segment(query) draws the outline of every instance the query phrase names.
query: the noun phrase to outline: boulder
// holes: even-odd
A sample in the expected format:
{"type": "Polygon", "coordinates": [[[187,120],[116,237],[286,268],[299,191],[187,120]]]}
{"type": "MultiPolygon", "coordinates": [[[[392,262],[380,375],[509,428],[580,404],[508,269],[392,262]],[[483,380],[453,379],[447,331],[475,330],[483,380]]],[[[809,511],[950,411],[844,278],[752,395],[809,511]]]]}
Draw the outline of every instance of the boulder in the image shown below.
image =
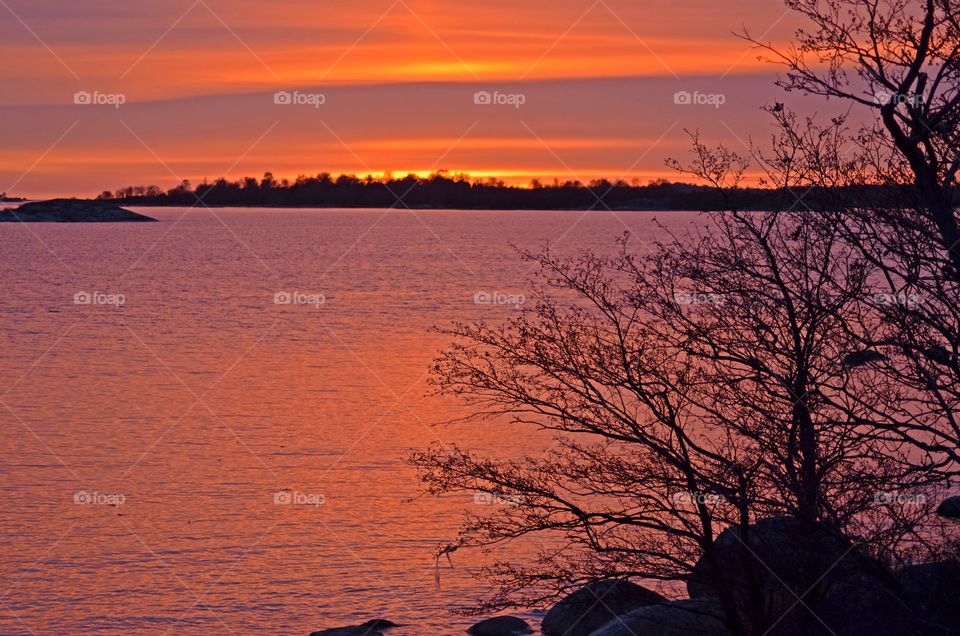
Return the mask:
{"type": "Polygon", "coordinates": [[[642,607],[665,602],[665,598],[657,593],[625,580],[608,580],[592,583],[572,593],[557,603],[546,615],[541,624],[541,629],[546,636],[588,636],[594,631],[615,618],[642,607]]]}
{"type": "Polygon", "coordinates": [[[380,630],[382,630],[400,626],[390,621],[385,619],[373,619],[359,625],[346,627],[334,628],[312,632],[309,636],[384,636],[380,630]]]}
{"type": "Polygon", "coordinates": [[[960,634],[960,561],[952,560],[948,561],[913,565],[903,568],[896,573],[897,578],[909,603],[915,610],[920,620],[927,628],[927,633],[936,634],[960,634]]]}
{"type": "Polygon", "coordinates": [[[472,636],[513,636],[533,633],[533,630],[527,622],[519,618],[511,616],[498,616],[481,621],[471,627],[466,632],[472,636]]]}
{"type": "Polygon", "coordinates": [[[937,510],[938,514],[943,517],[953,519],[960,519],[960,496],[954,496],[947,499],[941,503],[937,510]]]}
{"type": "MultiPolygon", "coordinates": [[[[779,578],[789,587],[790,582],[802,577],[811,576],[811,583],[839,561],[846,568],[848,559],[843,558],[852,549],[848,542],[818,527],[807,527],[802,522],[786,517],[774,517],[759,521],[748,528],[745,538],[739,527],[728,528],[719,535],[710,549],[696,564],[687,582],[687,588],[690,598],[716,597],[719,585],[739,594],[746,585],[748,572],[753,572],[759,580],[765,583],[777,583],[779,578]],[[715,560],[717,572],[710,566],[711,559],[715,560]]],[[[777,585],[788,592],[783,583],[777,585]]]]}
{"type": "Polygon", "coordinates": [[[720,609],[715,600],[707,598],[676,601],[642,607],[616,618],[592,633],[591,636],[728,636],[729,632],[723,622],[720,609]]]}
{"type": "MultiPolygon", "coordinates": [[[[893,576],[887,578],[872,572],[864,572],[834,579],[824,591],[820,600],[815,595],[805,596],[804,601],[816,615],[815,621],[817,632],[824,635],[833,634],[837,636],[859,636],[866,634],[873,636],[907,636],[926,633],[919,630],[920,622],[893,576]]],[[[807,627],[802,633],[806,634],[811,629],[807,627]]],[[[779,632],[773,630],[771,636],[779,632]]]]}
{"type": "Polygon", "coordinates": [[[740,528],[727,528],[694,567],[687,586],[691,599],[720,598],[721,592],[729,595],[746,623],[768,636],[806,636],[814,634],[896,636],[913,633],[917,621],[909,611],[893,575],[863,553],[849,541],[821,526],[785,516],[757,521],[743,535],[740,528]]]}

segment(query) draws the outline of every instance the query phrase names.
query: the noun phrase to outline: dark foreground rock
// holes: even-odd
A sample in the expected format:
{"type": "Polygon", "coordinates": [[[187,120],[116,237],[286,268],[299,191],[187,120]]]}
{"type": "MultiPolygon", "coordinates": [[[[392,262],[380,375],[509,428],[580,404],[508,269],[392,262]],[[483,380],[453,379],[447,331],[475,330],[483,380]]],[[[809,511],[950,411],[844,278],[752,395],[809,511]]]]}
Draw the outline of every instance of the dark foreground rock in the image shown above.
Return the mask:
{"type": "Polygon", "coordinates": [[[760,520],[743,533],[737,528],[728,529],[719,536],[710,550],[696,565],[688,585],[689,596],[696,599],[728,597],[759,632],[772,636],[808,636],[832,634],[836,636],[900,636],[915,633],[918,622],[892,573],[867,557],[853,544],[820,526],[784,517],[760,520]]]}
{"type": "Polygon", "coordinates": [[[0,210],[0,222],[44,222],[67,223],[100,222],[155,222],[155,219],[130,211],[107,202],[73,199],[57,199],[48,201],[27,203],[12,210],[0,210]]]}
{"type": "Polygon", "coordinates": [[[713,599],[703,598],[702,599],[676,601],[642,607],[612,620],[589,636],[729,636],[729,632],[722,621],[720,608],[713,599]]]}
{"type": "Polygon", "coordinates": [[[327,629],[313,632],[309,636],[384,636],[381,630],[388,629],[401,626],[385,619],[373,619],[357,626],[353,626],[327,629]]]}
{"type": "Polygon", "coordinates": [[[667,600],[657,593],[625,580],[614,580],[593,583],[578,590],[563,599],[546,614],[541,625],[543,633],[548,636],[588,636],[595,631],[615,618],[645,606],[662,603],[667,600]]]}
{"type": "Polygon", "coordinates": [[[532,629],[527,622],[517,617],[507,616],[499,616],[484,620],[470,627],[466,632],[472,636],[514,636],[533,633],[532,629]]]}
{"type": "Polygon", "coordinates": [[[897,572],[897,578],[912,607],[915,608],[927,634],[960,634],[960,561],[953,560],[941,562],[920,564],[906,567],[897,572]]]}
{"type": "Polygon", "coordinates": [[[941,503],[936,512],[942,517],[954,519],[960,519],[960,496],[953,496],[941,503]]]}

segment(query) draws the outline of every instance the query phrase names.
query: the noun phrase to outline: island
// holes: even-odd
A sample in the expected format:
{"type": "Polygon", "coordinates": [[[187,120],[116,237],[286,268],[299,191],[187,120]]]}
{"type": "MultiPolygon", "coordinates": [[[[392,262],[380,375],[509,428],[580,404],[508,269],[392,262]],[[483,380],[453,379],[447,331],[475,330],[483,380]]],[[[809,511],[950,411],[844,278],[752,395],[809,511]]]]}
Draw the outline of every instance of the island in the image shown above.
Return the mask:
{"type": "Polygon", "coordinates": [[[96,223],[119,222],[155,222],[156,219],[133,212],[108,202],[78,199],[57,199],[53,200],[27,203],[13,209],[0,210],[0,222],[40,222],[63,223],[96,223]]]}

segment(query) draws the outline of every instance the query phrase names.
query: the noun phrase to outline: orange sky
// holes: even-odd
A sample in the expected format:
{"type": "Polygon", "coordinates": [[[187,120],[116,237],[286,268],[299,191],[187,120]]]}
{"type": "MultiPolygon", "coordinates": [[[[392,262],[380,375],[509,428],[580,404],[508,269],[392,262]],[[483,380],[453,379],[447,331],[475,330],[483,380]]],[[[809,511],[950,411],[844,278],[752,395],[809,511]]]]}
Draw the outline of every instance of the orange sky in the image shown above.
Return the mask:
{"type": "Polygon", "coordinates": [[[669,177],[663,159],[685,152],[684,127],[736,144],[765,132],[759,106],[782,97],[771,84],[773,70],[732,33],[747,24],[755,33],[783,41],[797,25],[780,0],[749,0],[727,4],[697,0],[680,3],[628,0],[442,2],[434,0],[357,0],[337,2],[220,0],[103,0],[84,4],[62,0],[7,0],[0,7],[0,130],[5,138],[0,163],[0,189],[23,195],[90,194],[128,184],[155,183],[168,188],[180,178],[198,179],[272,172],[281,177],[320,172],[425,172],[440,168],[486,176],[497,174],[525,184],[530,178],[669,177]],[[521,105],[475,103],[476,91],[523,96],[521,105]],[[676,91],[722,96],[723,104],[675,104],[676,91]],[[323,96],[323,103],[276,104],[275,91],[323,96]],[[121,106],[75,104],[77,91],[115,102],[120,94],[121,106]]]}

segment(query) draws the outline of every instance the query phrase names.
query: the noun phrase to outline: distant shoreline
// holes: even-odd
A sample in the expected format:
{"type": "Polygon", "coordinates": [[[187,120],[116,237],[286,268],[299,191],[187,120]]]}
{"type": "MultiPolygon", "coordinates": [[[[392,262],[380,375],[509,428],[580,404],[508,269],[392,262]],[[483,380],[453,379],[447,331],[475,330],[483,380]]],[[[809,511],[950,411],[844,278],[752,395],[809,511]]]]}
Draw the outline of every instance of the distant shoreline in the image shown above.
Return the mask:
{"type": "MultiPolygon", "coordinates": [[[[181,209],[179,208],[212,209],[234,208],[241,209],[299,210],[369,210],[428,211],[485,212],[648,212],[717,212],[721,209],[707,210],[699,208],[633,207],[594,207],[539,208],[525,207],[460,207],[438,206],[406,206],[332,205],[314,204],[292,205],[242,204],[236,203],[191,205],[187,204],[148,204],[131,201],[124,201],[117,204],[128,207],[181,209]]],[[[754,210],[742,208],[746,211],[762,211],[765,207],[754,210]]]]}
{"type": "Polygon", "coordinates": [[[597,180],[586,184],[578,181],[556,182],[549,184],[535,182],[528,189],[507,185],[500,181],[470,181],[464,177],[439,174],[424,178],[413,176],[387,180],[363,179],[350,175],[332,176],[328,174],[277,181],[268,173],[261,179],[247,178],[236,181],[218,180],[193,186],[186,180],[173,189],[163,190],[157,186],[133,186],[101,193],[97,200],[121,206],[158,207],[233,207],[291,209],[313,208],[427,210],[478,210],[621,211],[716,211],[734,209],[750,211],[795,209],[805,211],[836,209],[836,205],[892,205],[909,200],[909,191],[895,186],[851,186],[827,190],[814,188],[798,193],[790,189],[744,188],[718,189],[710,186],[659,181],[643,185],[618,181],[597,180]]]}

